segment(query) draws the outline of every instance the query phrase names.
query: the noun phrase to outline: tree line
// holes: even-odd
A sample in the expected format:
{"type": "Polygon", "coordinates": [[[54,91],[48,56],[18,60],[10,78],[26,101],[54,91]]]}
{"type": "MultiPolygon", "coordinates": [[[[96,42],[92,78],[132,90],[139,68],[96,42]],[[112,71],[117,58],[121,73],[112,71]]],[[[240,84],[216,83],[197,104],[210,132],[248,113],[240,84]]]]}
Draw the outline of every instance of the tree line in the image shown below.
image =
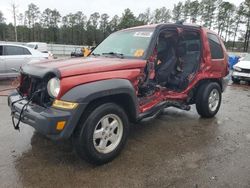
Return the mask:
{"type": "Polygon", "coordinates": [[[13,23],[7,24],[2,12],[0,10],[0,41],[17,41],[22,42],[37,41],[51,43],[73,44],[82,45],[97,45],[110,34],[118,30],[130,27],[148,24],[152,24],[181,21],[199,24],[216,31],[226,44],[228,48],[245,51],[248,51],[250,36],[250,0],[246,0],[237,6],[227,1],[219,0],[187,0],[184,2],[179,2],[175,4],[172,10],[168,9],[167,7],[163,7],[152,10],[149,8],[137,16],[129,9],[125,9],[121,16],[116,15],[112,17],[105,13],[101,14],[96,12],[87,17],[82,10],[75,13],[70,13],[64,16],[62,16],[58,10],[48,8],[42,11],[33,3],[29,4],[27,10],[21,14],[16,14],[16,6],[12,4],[14,18],[13,23]]]}

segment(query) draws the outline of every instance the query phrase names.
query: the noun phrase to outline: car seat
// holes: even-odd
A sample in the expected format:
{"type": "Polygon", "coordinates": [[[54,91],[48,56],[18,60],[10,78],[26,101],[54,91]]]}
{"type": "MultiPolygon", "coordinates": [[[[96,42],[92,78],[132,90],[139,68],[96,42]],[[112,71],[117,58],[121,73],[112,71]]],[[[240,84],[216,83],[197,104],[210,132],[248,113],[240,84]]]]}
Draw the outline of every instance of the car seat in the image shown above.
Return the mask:
{"type": "Polygon", "coordinates": [[[169,77],[174,69],[175,69],[176,63],[176,58],[175,51],[173,46],[173,42],[171,39],[167,39],[163,38],[159,40],[159,46],[163,46],[165,48],[158,51],[157,59],[161,61],[161,63],[160,64],[155,66],[156,74],[156,81],[161,85],[169,81],[169,77]]]}
{"type": "Polygon", "coordinates": [[[167,88],[175,90],[182,90],[188,86],[188,80],[184,71],[183,67],[185,67],[185,63],[186,63],[185,59],[187,51],[186,47],[186,43],[179,43],[176,50],[176,54],[178,58],[177,61],[177,65],[180,66],[181,66],[182,71],[177,71],[177,67],[176,66],[175,70],[168,81],[166,85],[167,88]]]}

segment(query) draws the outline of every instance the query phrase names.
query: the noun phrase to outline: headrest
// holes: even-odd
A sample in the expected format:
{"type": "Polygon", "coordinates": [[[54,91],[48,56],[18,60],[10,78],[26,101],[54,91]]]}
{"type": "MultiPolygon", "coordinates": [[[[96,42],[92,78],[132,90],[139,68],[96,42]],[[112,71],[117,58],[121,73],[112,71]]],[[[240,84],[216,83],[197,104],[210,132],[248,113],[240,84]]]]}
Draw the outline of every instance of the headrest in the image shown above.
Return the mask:
{"type": "Polygon", "coordinates": [[[189,44],[188,47],[188,51],[199,51],[199,45],[196,43],[191,43],[193,44],[189,44]]]}

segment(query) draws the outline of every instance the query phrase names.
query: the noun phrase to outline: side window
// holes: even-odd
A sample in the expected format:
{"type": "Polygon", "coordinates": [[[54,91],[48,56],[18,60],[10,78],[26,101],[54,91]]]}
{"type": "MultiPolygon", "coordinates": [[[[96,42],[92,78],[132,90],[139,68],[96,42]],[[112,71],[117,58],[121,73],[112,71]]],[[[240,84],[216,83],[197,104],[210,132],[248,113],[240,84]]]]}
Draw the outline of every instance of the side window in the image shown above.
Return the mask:
{"type": "Polygon", "coordinates": [[[208,38],[211,54],[212,59],[220,59],[224,58],[224,56],[223,52],[222,47],[218,38],[215,34],[208,33],[207,36],[208,34],[208,38]]]}
{"type": "Polygon", "coordinates": [[[29,55],[30,53],[26,48],[15,46],[4,46],[4,55],[29,55]]]}
{"type": "Polygon", "coordinates": [[[3,46],[0,46],[0,56],[4,55],[3,54],[3,46]]]}
{"type": "Polygon", "coordinates": [[[31,55],[30,51],[28,49],[24,48],[23,49],[23,55],[31,55]]]}

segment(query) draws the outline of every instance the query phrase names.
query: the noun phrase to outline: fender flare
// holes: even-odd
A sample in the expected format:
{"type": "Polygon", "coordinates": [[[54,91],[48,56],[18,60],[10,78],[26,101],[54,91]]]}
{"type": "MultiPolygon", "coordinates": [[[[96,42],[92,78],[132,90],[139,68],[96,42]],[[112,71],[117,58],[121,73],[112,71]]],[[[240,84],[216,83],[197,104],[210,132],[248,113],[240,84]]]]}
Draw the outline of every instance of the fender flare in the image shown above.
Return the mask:
{"type": "Polygon", "coordinates": [[[80,104],[80,106],[74,116],[75,116],[73,122],[72,126],[69,126],[72,128],[68,128],[68,131],[65,130],[67,135],[70,136],[73,132],[77,125],[82,115],[86,109],[88,105],[89,104],[93,101],[106,97],[111,96],[116,96],[120,94],[125,95],[128,100],[130,101],[126,102],[122,101],[120,102],[124,102],[129,109],[128,114],[133,116],[132,119],[136,119],[138,117],[139,111],[139,105],[135,91],[135,90],[132,84],[129,80],[123,79],[109,79],[107,80],[103,80],[79,85],[71,89],[64,94],[61,98],[61,100],[67,101],[76,102],[80,104]]]}
{"type": "Polygon", "coordinates": [[[130,96],[134,103],[134,104],[138,104],[137,98],[134,87],[133,86],[129,80],[123,79],[110,79],[106,80],[103,80],[89,83],[76,86],[65,93],[61,98],[61,100],[76,102],[81,103],[88,103],[98,98],[119,94],[126,94],[130,96]]]}
{"type": "MultiPolygon", "coordinates": [[[[138,118],[139,110],[139,105],[135,91],[134,87],[133,86],[129,80],[123,79],[111,79],[107,80],[103,80],[79,85],[71,89],[64,94],[61,98],[61,100],[68,101],[76,102],[80,104],[79,108],[74,112],[71,123],[68,127],[66,127],[62,133],[63,137],[66,138],[70,137],[74,131],[78,124],[80,119],[81,119],[82,115],[88,106],[92,101],[100,99],[104,97],[113,96],[121,94],[123,95],[125,94],[129,99],[131,103],[129,104],[130,106],[132,102],[131,111],[127,112],[132,114],[136,120],[137,116],[138,118]]],[[[126,105],[128,104],[127,102],[126,105]]]]}

